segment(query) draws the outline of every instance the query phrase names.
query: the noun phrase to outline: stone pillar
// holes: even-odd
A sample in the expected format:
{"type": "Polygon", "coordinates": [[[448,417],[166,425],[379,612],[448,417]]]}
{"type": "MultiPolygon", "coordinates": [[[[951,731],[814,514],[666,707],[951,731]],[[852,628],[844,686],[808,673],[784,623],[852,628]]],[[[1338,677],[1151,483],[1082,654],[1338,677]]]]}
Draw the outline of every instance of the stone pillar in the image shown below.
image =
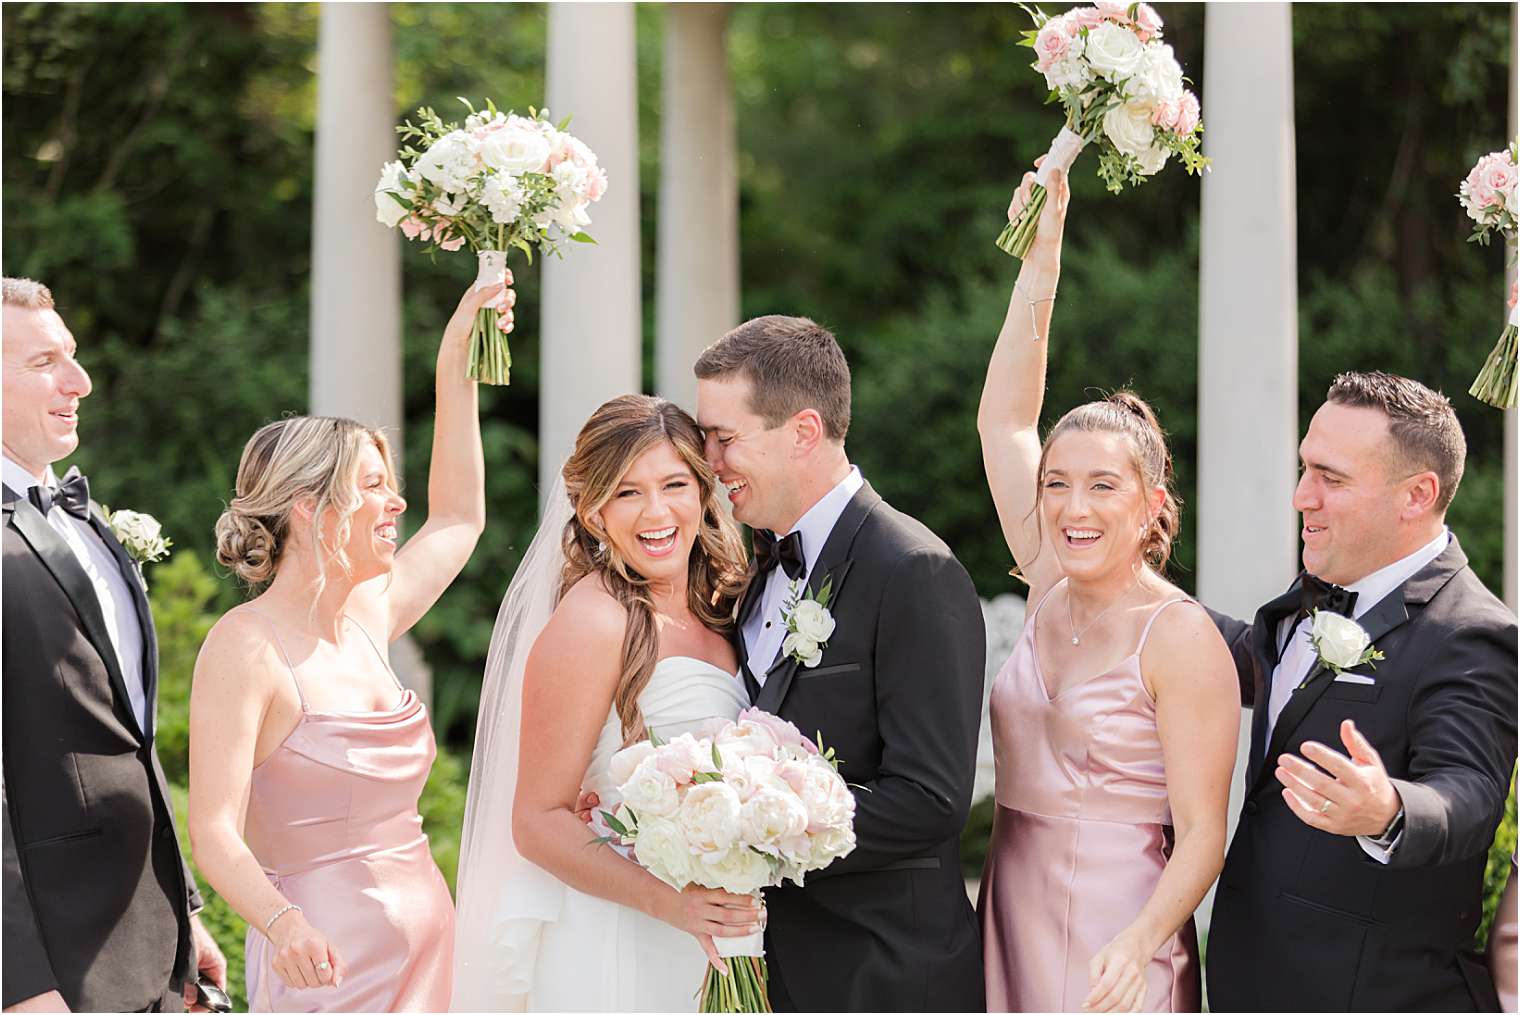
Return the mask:
{"type": "Polygon", "coordinates": [[[671,4],[665,8],[656,313],[656,382],[658,393],[694,412],[696,385],[691,366],[702,350],[739,322],[738,192],[734,114],[726,47],[727,8],[720,4],[671,4]]]}
{"type": "Polygon", "coordinates": [[[564,259],[546,258],[543,266],[542,351],[543,388],[540,398],[540,478],[542,490],[550,488],[584,421],[601,403],[617,395],[641,391],[642,325],[640,277],[637,89],[634,6],[628,3],[549,4],[546,103],[556,121],[573,115],[569,130],[595,151],[610,180],[605,196],[589,208],[596,245],[567,244],[564,259]]]}
{"type": "MultiPolygon", "coordinates": [[[[321,5],[315,157],[310,345],[310,410],[312,414],[350,417],[385,430],[400,463],[403,423],[400,238],[376,220],[373,191],[381,165],[395,157],[398,142],[393,101],[391,36],[388,7],[378,3],[330,4],[321,5]]],[[[408,636],[390,645],[391,663],[402,681],[430,704],[431,674],[419,649],[408,636]]]]}
{"type": "MultiPolygon", "coordinates": [[[[1206,154],[1213,160],[1213,171],[1203,177],[1201,209],[1198,515],[1198,597],[1217,609],[1249,621],[1257,606],[1285,590],[1298,568],[1296,516],[1290,504],[1296,479],[1297,418],[1296,217],[1291,15],[1288,3],[1207,4],[1203,104],[1206,154]]],[[[1239,753],[1231,799],[1231,832],[1242,801],[1245,764],[1249,749],[1249,712],[1243,712],[1239,753]]],[[[1212,891],[1198,912],[1205,927],[1212,904],[1212,891]]]]}

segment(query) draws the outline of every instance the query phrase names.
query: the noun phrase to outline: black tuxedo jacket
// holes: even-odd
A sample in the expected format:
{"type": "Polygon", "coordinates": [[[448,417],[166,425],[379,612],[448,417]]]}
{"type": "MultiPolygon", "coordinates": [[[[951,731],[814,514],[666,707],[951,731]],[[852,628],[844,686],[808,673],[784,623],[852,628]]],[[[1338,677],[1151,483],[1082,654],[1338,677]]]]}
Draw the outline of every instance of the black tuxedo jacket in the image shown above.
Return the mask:
{"type": "Polygon", "coordinates": [[[1254,720],[1244,808],[1221,875],[1207,948],[1208,1001],[1213,1011],[1428,1011],[1499,1010],[1490,974],[1472,944],[1481,914],[1485,858],[1505,803],[1516,755],[1517,631],[1515,617],[1477,579],[1454,537],[1445,552],[1358,619],[1386,659],[1351,671],[1374,678],[1372,685],[1338,681],[1322,666],[1293,694],[1268,737],[1265,724],[1279,623],[1298,610],[1299,584],[1260,609],[1252,626],[1213,614],[1236,658],[1244,705],[1253,706],[1254,720]],[[1338,724],[1350,717],[1378,752],[1403,802],[1407,822],[1388,866],[1369,857],[1354,837],[1332,835],[1306,826],[1288,809],[1275,776],[1275,759],[1311,739],[1344,753],[1338,724]]]}
{"type": "MultiPolygon", "coordinates": [[[[920,523],[892,509],[866,485],[851,499],[824,545],[808,582],[813,593],[832,581],[829,608],[837,624],[816,669],[784,656],[770,666],[760,688],[749,666],[741,630],[735,630],[739,655],[755,706],[788,719],[810,738],[818,731],[841,760],[840,773],[855,789],[857,847],[851,854],[808,876],[806,886],[766,890],[769,919],[766,945],[776,1011],[981,1011],[985,1010],[980,935],[959,866],[959,836],[970,809],[984,679],[985,629],[977,595],[968,575],[945,545],[920,523]]],[[[739,605],[739,628],[760,597],[762,583],[754,580],[739,605]]]]}
{"type": "MultiPolygon", "coordinates": [[[[139,731],[95,591],[66,542],[25,497],[6,487],[3,491],[3,771],[3,1002],[5,1006],[56,988],[75,1011],[131,1011],[151,1005],[192,976],[195,964],[188,919],[201,902],[179,851],[166,782],[153,745],[153,730],[139,731]]],[[[143,666],[150,724],[156,709],[157,651],[152,620],[136,566],[113,537],[97,505],[91,503],[91,526],[116,558],[133,593],[145,646],[143,666]]]]}

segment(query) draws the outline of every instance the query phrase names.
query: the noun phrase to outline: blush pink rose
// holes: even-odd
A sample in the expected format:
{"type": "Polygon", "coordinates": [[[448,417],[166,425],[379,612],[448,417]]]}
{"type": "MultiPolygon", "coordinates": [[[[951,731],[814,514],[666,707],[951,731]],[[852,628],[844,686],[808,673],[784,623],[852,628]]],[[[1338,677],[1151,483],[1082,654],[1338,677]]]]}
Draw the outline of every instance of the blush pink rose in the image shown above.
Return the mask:
{"type": "Polygon", "coordinates": [[[1073,9],[1061,18],[1071,18],[1068,34],[1075,35],[1083,28],[1090,29],[1096,27],[1104,21],[1104,15],[1098,8],[1087,6],[1073,9]]]}
{"type": "Polygon", "coordinates": [[[1178,111],[1174,122],[1173,128],[1178,135],[1185,136],[1191,134],[1198,125],[1201,113],[1199,101],[1193,93],[1185,91],[1178,103],[1178,111]]]}
{"type": "Polygon", "coordinates": [[[1504,195],[1516,182],[1516,167],[1510,162],[1507,151],[1489,155],[1479,162],[1482,182],[1486,189],[1492,192],[1502,200],[1504,195]]]}
{"type": "Polygon", "coordinates": [[[1138,5],[1135,22],[1139,34],[1143,41],[1148,41],[1154,37],[1159,36],[1163,23],[1158,13],[1148,4],[1143,2],[1138,5]]]}
{"type": "Polygon", "coordinates": [[[1151,119],[1152,124],[1157,127],[1168,130],[1175,130],[1180,108],[1180,101],[1160,100],[1154,106],[1151,119]]]}
{"type": "Polygon", "coordinates": [[[1102,17],[1123,25],[1128,25],[1132,23],[1128,15],[1129,4],[1118,0],[1097,0],[1096,7],[1102,17]]]}
{"type": "Polygon", "coordinates": [[[1053,19],[1045,24],[1038,33],[1035,40],[1035,51],[1037,55],[1037,67],[1042,73],[1048,70],[1051,65],[1065,58],[1071,49],[1071,37],[1067,30],[1067,26],[1058,19],[1053,19]]]}

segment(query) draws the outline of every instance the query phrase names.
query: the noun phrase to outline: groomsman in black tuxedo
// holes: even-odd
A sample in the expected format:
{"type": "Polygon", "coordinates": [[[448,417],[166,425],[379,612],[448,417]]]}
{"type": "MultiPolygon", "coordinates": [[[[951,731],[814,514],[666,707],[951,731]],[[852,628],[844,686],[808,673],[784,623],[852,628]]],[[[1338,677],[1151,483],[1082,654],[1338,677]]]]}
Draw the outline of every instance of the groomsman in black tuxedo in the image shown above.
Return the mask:
{"type": "Polygon", "coordinates": [[[30,280],[5,278],[3,282],[3,729],[3,1001],[5,1011],[171,1011],[194,1000],[197,968],[225,986],[226,961],[197,916],[201,897],[178,849],[168,789],[154,748],[157,654],[152,620],[137,567],[113,535],[77,469],[58,480],[51,466],[77,448],[78,409],[92,385],[47,288],[30,280]]]}
{"type": "Polygon", "coordinates": [[[849,462],[843,445],[850,420],[850,371],[833,334],[808,319],[768,316],[742,324],[704,352],[696,363],[699,421],[706,433],[708,460],[728,489],[735,518],[756,530],[755,573],[738,608],[736,645],[753,704],[792,722],[808,736],[818,730],[842,760],[840,773],[856,790],[856,851],[807,879],[806,886],[766,890],[771,1001],[778,1011],[982,1011],[985,1007],[979,931],[959,867],[959,837],[971,803],[983,684],[986,628],[970,578],[943,542],[923,525],[887,505],[849,462]],[[818,599],[827,588],[832,630],[814,614],[788,638],[788,619],[795,595],[818,599]]]}
{"type": "Polygon", "coordinates": [[[1466,441],[1448,399],[1412,380],[1377,372],[1337,376],[1300,446],[1303,473],[1293,501],[1302,518],[1304,572],[1287,593],[1259,609],[1253,625],[1214,615],[1236,655],[1244,704],[1254,709],[1245,805],[1220,880],[1207,947],[1208,1003],[1213,1011],[1497,1011],[1494,984],[1472,941],[1481,915],[1485,857],[1502,812],[1516,758],[1517,632],[1515,617],[1478,580],[1444,518],[1462,475],[1466,441]],[[1356,665],[1365,652],[1343,617],[1353,618],[1382,657],[1356,665]]]}

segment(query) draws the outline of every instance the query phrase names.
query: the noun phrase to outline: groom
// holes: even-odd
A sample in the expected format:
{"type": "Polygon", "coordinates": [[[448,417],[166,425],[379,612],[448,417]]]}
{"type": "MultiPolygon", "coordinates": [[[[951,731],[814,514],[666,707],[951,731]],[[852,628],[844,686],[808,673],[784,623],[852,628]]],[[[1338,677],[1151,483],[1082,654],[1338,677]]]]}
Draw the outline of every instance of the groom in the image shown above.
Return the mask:
{"type": "Polygon", "coordinates": [[[776,1011],[984,1011],[980,935],[959,868],[959,838],[971,801],[983,685],[986,630],[973,584],[948,548],[923,525],[886,505],[848,460],[843,443],[850,423],[850,372],[832,333],[806,318],[766,316],[741,324],[697,359],[698,419],[706,434],[708,460],[728,490],[735,518],[756,530],[755,573],[738,607],[736,645],[752,702],[836,749],[842,775],[856,791],[856,851],[809,877],[805,888],[790,886],[767,890],[770,996],[776,1011]],[[827,585],[834,627],[819,655],[786,641],[788,607],[795,590],[815,599],[827,585]]]}

